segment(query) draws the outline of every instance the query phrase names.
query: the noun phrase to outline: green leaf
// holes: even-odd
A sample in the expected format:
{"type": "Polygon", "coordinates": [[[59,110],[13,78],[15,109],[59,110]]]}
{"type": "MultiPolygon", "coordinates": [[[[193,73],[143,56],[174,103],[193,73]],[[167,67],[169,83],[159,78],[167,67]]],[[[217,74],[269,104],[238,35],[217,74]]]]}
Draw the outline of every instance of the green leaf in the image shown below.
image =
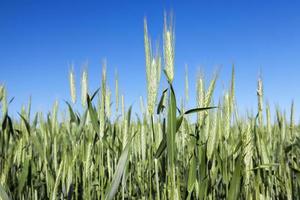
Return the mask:
{"type": "Polygon", "coordinates": [[[30,137],[33,144],[34,149],[33,147],[33,149],[37,151],[34,151],[38,153],[40,157],[43,157],[44,155],[44,148],[41,143],[38,136],[37,135],[33,135],[30,137]]]}
{"type": "Polygon", "coordinates": [[[22,119],[24,123],[28,134],[30,135],[30,125],[26,119],[25,120],[25,116],[24,118],[20,113],[18,113],[21,118],[22,119]]]}
{"type": "Polygon", "coordinates": [[[131,105],[128,111],[127,118],[127,128],[129,129],[130,128],[131,116],[132,107],[131,105]]]}
{"type": "Polygon", "coordinates": [[[194,155],[193,155],[190,161],[189,169],[188,182],[188,192],[191,193],[193,191],[195,183],[196,183],[196,159],[194,155]]]}
{"type": "Polygon", "coordinates": [[[249,170],[251,170],[264,169],[273,167],[277,166],[281,166],[280,165],[279,163],[271,163],[267,164],[263,164],[249,170]]]}
{"type": "Polygon", "coordinates": [[[32,127],[35,128],[36,128],[38,121],[38,113],[36,113],[34,119],[32,123],[32,127]]]}
{"type": "Polygon", "coordinates": [[[9,115],[5,114],[3,118],[4,118],[2,122],[2,130],[4,131],[6,129],[7,125],[7,116],[9,115]]]}
{"type": "Polygon", "coordinates": [[[168,109],[168,113],[167,124],[168,122],[167,131],[167,149],[168,157],[170,164],[171,170],[174,166],[175,150],[175,137],[177,124],[176,111],[176,100],[175,93],[173,89],[172,85],[170,85],[170,95],[168,109]]]}
{"type": "Polygon", "coordinates": [[[290,168],[297,172],[298,173],[300,173],[300,168],[295,167],[291,166],[290,168]]]}
{"type": "Polygon", "coordinates": [[[77,142],[80,138],[80,136],[83,134],[81,134],[84,128],[86,122],[88,110],[87,108],[86,110],[81,118],[79,126],[76,133],[77,138],[77,142]]]}
{"type": "Polygon", "coordinates": [[[76,122],[77,120],[76,121],[76,116],[70,104],[68,103],[70,102],[65,101],[66,105],[67,104],[69,112],[70,118],[70,122],[76,122]]]}
{"type": "Polygon", "coordinates": [[[228,195],[228,199],[233,200],[238,199],[240,191],[240,187],[241,183],[240,184],[241,178],[241,173],[242,157],[243,156],[239,155],[236,161],[235,168],[232,178],[230,182],[230,186],[228,195]]]}
{"type": "Polygon", "coordinates": [[[98,121],[97,113],[91,102],[91,100],[88,94],[87,96],[87,101],[88,109],[91,119],[92,124],[95,132],[98,132],[99,128],[98,121]]]}
{"type": "Polygon", "coordinates": [[[14,135],[14,129],[12,121],[8,114],[6,113],[4,116],[4,118],[2,124],[2,130],[4,131],[5,129],[13,135],[14,135]]]}
{"type": "Polygon", "coordinates": [[[159,158],[162,154],[163,153],[167,146],[167,141],[165,137],[164,137],[160,143],[160,144],[154,156],[155,158],[159,158]]]}
{"type": "Polygon", "coordinates": [[[161,141],[159,146],[156,152],[154,157],[157,159],[158,158],[162,155],[163,151],[165,150],[167,146],[166,133],[166,123],[164,118],[162,126],[163,137],[162,141],[161,141]]]}
{"type": "Polygon", "coordinates": [[[196,113],[202,111],[209,110],[210,109],[214,109],[218,107],[215,106],[211,107],[197,108],[191,109],[186,111],[184,114],[189,114],[196,113]]]}
{"type": "Polygon", "coordinates": [[[57,189],[59,185],[60,180],[61,172],[63,168],[63,161],[61,161],[58,172],[57,173],[55,182],[54,187],[52,193],[52,200],[53,200],[57,199],[57,195],[56,192],[57,194],[57,189]]]}
{"type": "Polygon", "coordinates": [[[100,89],[99,87],[93,94],[91,97],[91,100],[92,102],[94,98],[99,91],[100,89]]]}
{"type": "Polygon", "coordinates": [[[18,186],[18,190],[19,194],[21,194],[26,182],[29,170],[28,171],[29,167],[29,159],[27,158],[25,158],[22,168],[22,170],[19,178],[18,179],[19,184],[18,186]]]}
{"type": "Polygon", "coordinates": [[[182,123],[183,119],[183,115],[179,115],[181,116],[177,117],[176,122],[176,133],[177,133],[182,123]]]}
{"type": "Polygon", "coordinates": [[[15,97],[12,97],[9,102],[10,105],[13,101],[14,101],[15,97]]]}
{"type": "Polygon", "coordinates": [[[5,190],[1,184],[0,185],[0,199],[5,200],[10,200],[10,199],[5,191],[5,190]]]}
{"type": "Polygon", "coordinates": [[[105,200],[112,200],[117,192],[119,186],[123,175],[128,162],[129,154],[130,149],[132,140],[135,135],[128,141],[120,157],[111,183],[107,189],[105,195],[105,200]]]}
{"type": "Polygon", "coordinates": [[[164,90],[161,96],[157,109],[157,114],[159,114],[163,111],[164,107],[163,103],[166,95],[166,93],[168,90],[168,88],[164,90]]]}

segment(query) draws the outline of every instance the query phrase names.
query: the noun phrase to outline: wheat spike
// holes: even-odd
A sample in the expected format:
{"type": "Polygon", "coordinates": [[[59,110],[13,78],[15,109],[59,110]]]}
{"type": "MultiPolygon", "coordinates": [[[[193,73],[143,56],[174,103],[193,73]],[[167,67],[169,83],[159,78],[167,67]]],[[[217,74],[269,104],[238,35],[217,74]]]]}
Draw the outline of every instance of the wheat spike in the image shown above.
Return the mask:
{"type": "Polygon", "coordinates": [[[172,25],[172,20],[171,22],[168,26],[167,21],[167,17],[165,14],[164,21],[164,52],[165,68],[165,72],[169,83],[172,83],[174,78],[174,65],[175,47],[175,38],[172,25]]]}
{"type": "Polygon", "coordinates": [[[69,73],[69,74],[70,90],[72,103],[75,104],[76,102],[76,89],[75,78],[74,67],[72,63],[71,68],[71,69],[69,73]]]}
{"type": "Polygon", "coordinates": [[[87,97],[88,91],[88,75],[87,68],[85,67],[82,73],[81,84],[81,101],[83,106],[87,105],[86,104],[87,97]]]}

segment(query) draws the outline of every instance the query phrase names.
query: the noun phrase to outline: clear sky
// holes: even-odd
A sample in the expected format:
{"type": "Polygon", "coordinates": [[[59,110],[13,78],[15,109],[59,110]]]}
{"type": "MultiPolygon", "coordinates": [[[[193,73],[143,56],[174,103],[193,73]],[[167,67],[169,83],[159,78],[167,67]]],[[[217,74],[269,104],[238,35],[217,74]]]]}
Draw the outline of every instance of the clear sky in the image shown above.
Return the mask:
{"type": "MultiPolygon", "coordinates": [[[[77,78],[77,85],[79,90],[79,81],[83,63],[88,59],[89,63],[88,68],[91,92],[99,86],[101,78],[101,60],[106,57],[108,65],[107,69],[110,86],[114,87],[114,72],[118,70],[120,81],[120,92],[124,94],[127,105],[132,104],[139,107],[139,96],[145,96],[146,92],[145,68],[143,38],[143,17],[147,17],[149,31],[153,40],[157,39],[161,41],[163,26],[163,12],[173,10],[175,21],[176,44],[175,67],[175,86],[179,95],[183,95],[184,87],[184,63],[188,64],[190,79],[190,98],[195,100],[195,80],[197,72],[200,68],[209,79],[216,68],[221,68],[216,95],[222,94],[223,89],[228,88],[232,63],[236,65],[236,88],[238,105],[241,109],[250,108],[256,109],[256,80],[261,70],[265,87],[265,96],[273,108],[277,103],[283,108],[289,109],[291,99],[295,99],[296,107],[300,107],[300,26],[299,1],[146,1],[59,1],[1,0],[0,5],[0,82],[7,86],[10,97],[16,97],[11,106],[11,113],[20,110],[22,104],[26,104],[30,95],[32,96],[34,111],[49,110],[56,98],[63,104],[62,100],[69,99],[69,84],[68,80],[69,62],[74,62],[77,78]]],[[[195,102],[191,99],[191,108],[195,102]]]]}

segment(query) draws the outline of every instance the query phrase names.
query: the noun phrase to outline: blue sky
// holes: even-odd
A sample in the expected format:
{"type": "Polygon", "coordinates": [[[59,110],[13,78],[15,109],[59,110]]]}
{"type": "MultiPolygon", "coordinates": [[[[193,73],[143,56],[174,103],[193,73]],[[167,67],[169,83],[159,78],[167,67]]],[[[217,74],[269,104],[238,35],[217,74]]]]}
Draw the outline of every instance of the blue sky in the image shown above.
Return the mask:
{"type": "MultiPolygon", "coordinates": [[[[176,39],[175,72],[175,85],[178,95],[183,95],[184,89],[184,64],[188,64],[190,79],[190,107],[194,106],[196,73],[201,69],[209,80],[216,68],[220,68],[220,76],[216,92],[216,96],[220,95],[229,85],[231,67],[234,63],[236,67],[236,92],[238,104],[241,109],[251,108],[256,109],[256,80],[261,70],[263,76],[265,88],[265,97],[273,107],[278,104],[283,108],[288,109],[293,98],[297,108],[300,104],[300,72],[300,3],[293,1],[190,1],[184,5],[183,1],[52,1],[8,1],[1,0],[0,5],[0,82],[7,86],[10,97],[15,97],[10,110],[14,112],[20,110],[22,104],[26,104],[31,94],[33,102],[33,111],[49,110],[56,99],[60,101],[70,99],[68,77],[69,63],[74,61],[78,87],[83,64],[89,60],[89,70],[90,92],[99,87],[101,78],[101,62],[103,58],[107,59],[108,79],[111,87],[114,87],[114,72],[118,70],[120,82],[120,92],[125,95],[125,100],[127,105],[133,104],[139,107],[139,96],[146,96],[146,86],[143,38],[143,17],[147,17],[149,31],[153,40],[157,39],[161,41],[163,26],[163,12],[172,10],[174,14],[176,39]]],[[[163,80],[162,87],[166,85],[163,80]]]]}

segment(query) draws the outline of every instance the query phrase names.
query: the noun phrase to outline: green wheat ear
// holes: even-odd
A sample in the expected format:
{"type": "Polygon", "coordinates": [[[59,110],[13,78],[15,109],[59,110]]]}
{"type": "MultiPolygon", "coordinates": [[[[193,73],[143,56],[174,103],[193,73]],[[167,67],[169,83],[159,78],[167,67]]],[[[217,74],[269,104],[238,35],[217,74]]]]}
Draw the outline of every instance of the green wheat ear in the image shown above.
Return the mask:
{"type": "Polygon", "coordinates": [[[159,88],[160,79],[161,73],[161,58],[159,54],[159,49],[157,44],[156,55],[157,56],[153,56],[152,50],[151,47],[151,41],[149,38],[148,32],[147,23],[146,19],[144,19],[144,39],[145,55],[146,67],[147,87],[147,95],[148,111],[150,115],[153,115],[157,99],[157,95],[159,88]]]}
{"type": "Polygon", "coordinates": [[[294,102],[293,100],[291,104],[290,119],[290,129],[291,135],[293,135],[295,127],[295,119],[294,114],[295,116],[295,109],[294,102]]]}
{"type": "Polygon", "coordinates": [[[76,102],[76,91],[75,76],[74,70],[74,66],[72,63],[71,68],[71,69],[69,73],[69,77],[70,89],[71,99],[73,104],[77,103],[76,102]]]}
{"type": "MultiPolygon", "coordinates": [[[[197,98],[196,96],[197,106],[200,107],[205,107],[205,90],[203,74],[201,72],[200,75],[198,75],[196,86],[197,90],[197,98]]],[[[197,116],[198,124],[201,124],[203,121],[204,113],[198,113],[197,116]]]]}
{"type": "Polygon", "coordinates": [[[108,108],[110,113],[110,103],[107,103],[106,100],[109,100],[110,102],[110,95],[108,98],[107,93],[106,76],[106,66],[107,64],[105,59],[103,60],[102,75],[101,92],[100,97],[101,101],[100,102],[100,111],[99,115],[100,121],[100,127],[99,131],[100,133],[100,137],[101,139],[104,135],[105,127],[105,121],[107,113],[107,110],[108,108]],[[108,106],[109,108],[105,107],[108,106]]]}
{"type": "Polygon", "coordinates": [[[83,107],[87,106],[86,105],[86,101],[88,92],[88,78],[87,65],[85,65],[85,67],[82,73],[81,80],[81,102],[83,107]]]}
{"type": "Polygon", "coordinates": [[[115,75],[115,107],[116,113],[118,112],[119,108],[119,85],[118,74],[116,70],[115,75]]]}
{"type": "Polygon", "coordinates": [[[3,86],[1,86],[0,91],[0,99],[2,103],[2,112],[4,116],[7,112],[8,108],[7,95],[7,91],[5,87],[3,86]]]}
{"type": "Polygon", "coordinates": [[[188,71],[188,66],[186,63],[185,68],[185,99],[187,103],[189,99],[189,86],[188,71]]]}
{"type": "Polygon", "coordinates": [[[171,85],[172,84],[174,77],[174,66],[175,48],[175,36],[174,31],[172,26],[172,20],[169,21],[171,21],[169,24],[167,21],[167,16],[165,13],[164,20],[164,38],[163,36],[164,44],[164,56],[165,66],[164,70],[168,81],[171,85]]]}
{"type": "Polygon", "coordinates": [[[258,106],[258,116],[259,124],[262,125],[263,123],[263,118],[262,114],[263,110],[263,82],[261,76],[260,76],[257,82],[257,90],[258,106]]]}
{"type": "Polygon", "coordinates": [[[106,90],[105,103],[105,108],[107,117],[110,118],[111,114],[111,92],[108,86],[106,90]]]}

